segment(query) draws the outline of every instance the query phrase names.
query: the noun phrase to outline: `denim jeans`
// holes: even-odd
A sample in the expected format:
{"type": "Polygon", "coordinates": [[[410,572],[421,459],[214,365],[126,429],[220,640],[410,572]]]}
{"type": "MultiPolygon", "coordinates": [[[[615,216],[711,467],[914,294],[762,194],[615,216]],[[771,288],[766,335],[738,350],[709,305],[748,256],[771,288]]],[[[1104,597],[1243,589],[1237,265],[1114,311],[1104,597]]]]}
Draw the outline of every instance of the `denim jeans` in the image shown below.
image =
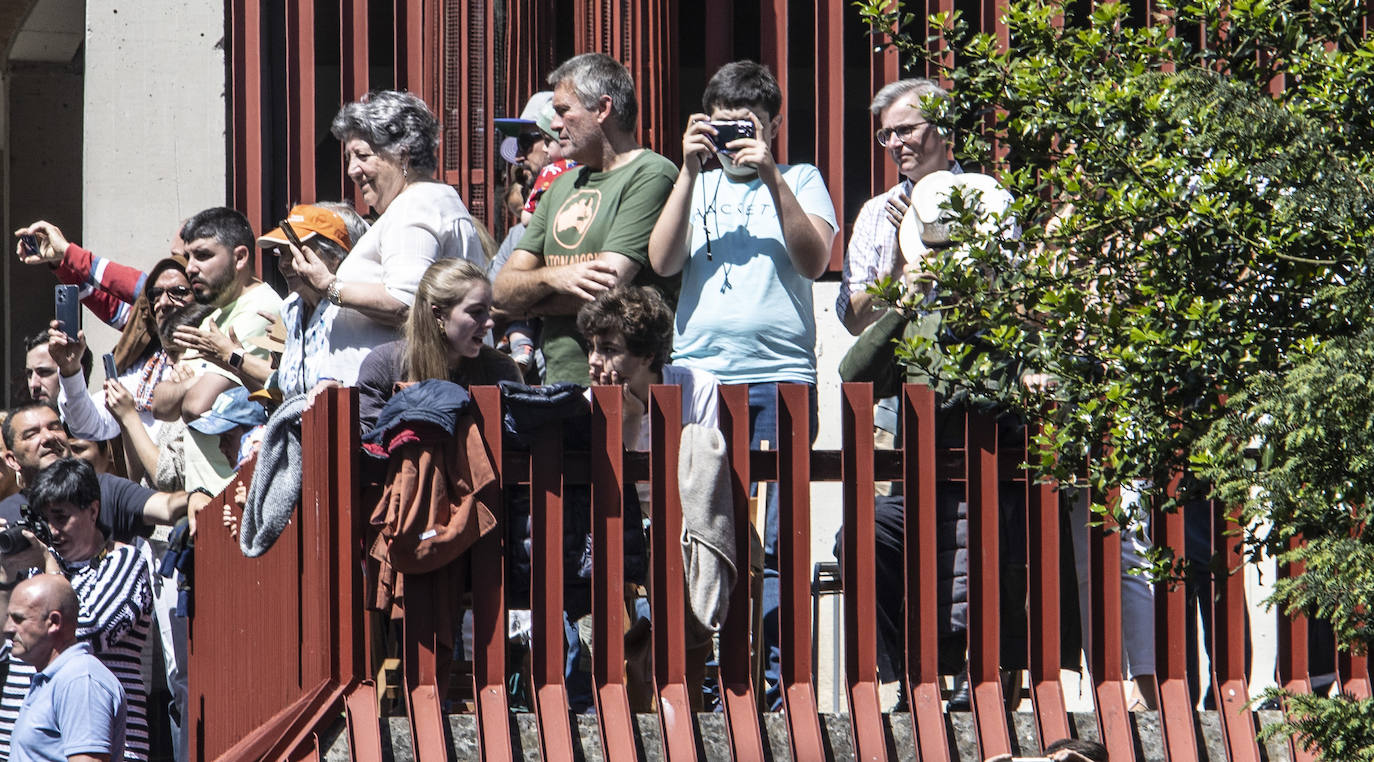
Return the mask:
{"type": "MultiPolygon", "coordinates": [[[[779,530],[777,489],[768,490],[764,531],[764,574],[762,600],[765,659],[766,704],[772,711],[781,707],[779,630],[780,593],[777,550],[779,530]]],[[[777,383],[766,382],[749,385],[751,449],[758,449],[762,441],[769,441],[771,449],[777,450],[779,440],[778,423],[777,383]]],[[[816,386],[808,385],[808,397],[810,413],[809,442],[814,445],[818,430],[818,407],[816,386]]]]}

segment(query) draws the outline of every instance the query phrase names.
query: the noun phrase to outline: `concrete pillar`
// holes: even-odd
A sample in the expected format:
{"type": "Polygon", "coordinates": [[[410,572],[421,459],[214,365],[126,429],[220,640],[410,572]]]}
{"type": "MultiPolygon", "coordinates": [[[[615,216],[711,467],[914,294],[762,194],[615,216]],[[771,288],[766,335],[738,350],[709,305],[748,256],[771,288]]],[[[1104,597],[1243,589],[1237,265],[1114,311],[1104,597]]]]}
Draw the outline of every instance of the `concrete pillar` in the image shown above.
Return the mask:
{"type": "MultiPolygon", "coordinates": [[[[226,203],[225,13],[223,3],[174,3],[120,0],[86,0],[83,211],[85,239],[81,243],[97,253],[145,269],[167,254],[169,239],[182,220],[204,208],[226,203]]],[[[93,351],[99,354],[113,346],[117,333],[103,327],[88,331],[93,351]]]]}

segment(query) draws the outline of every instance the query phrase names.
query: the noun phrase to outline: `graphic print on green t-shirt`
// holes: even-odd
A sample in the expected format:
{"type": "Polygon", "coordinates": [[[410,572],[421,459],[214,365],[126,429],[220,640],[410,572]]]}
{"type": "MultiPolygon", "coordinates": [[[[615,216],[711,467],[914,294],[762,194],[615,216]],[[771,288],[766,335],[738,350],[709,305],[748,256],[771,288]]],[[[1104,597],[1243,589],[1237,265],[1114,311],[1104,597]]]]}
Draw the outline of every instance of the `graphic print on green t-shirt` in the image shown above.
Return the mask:
{"type": "MultiPolygon", "coordinates": [[[[605,252],[617,252],[641,266],[632,283],[657,287],[672,306],[676,301],[678,277],[664,279],[654,274],[647,257],[648,239],[676,179],[677,168],[666,158],[646,149],[628,163],[610,172],[599,172],[584,166],[562,173],[543,196],[519,246],[543,258],[544,266],[560,266],[595,259],[605,252]]],[[[544,317],[541,344],[546,360],[545,383],[569,382],[588,384],[587,347],[577,330],[575,314],[544,317]]]]}
{"type": "Polygon", "coordinates": [[[555,216],[554,225],[554,238],[560,247],[567,250],[578,250],[596,217],[601,201],[601,190],[593,189],[577,189],[559,208],[555,216]]]}

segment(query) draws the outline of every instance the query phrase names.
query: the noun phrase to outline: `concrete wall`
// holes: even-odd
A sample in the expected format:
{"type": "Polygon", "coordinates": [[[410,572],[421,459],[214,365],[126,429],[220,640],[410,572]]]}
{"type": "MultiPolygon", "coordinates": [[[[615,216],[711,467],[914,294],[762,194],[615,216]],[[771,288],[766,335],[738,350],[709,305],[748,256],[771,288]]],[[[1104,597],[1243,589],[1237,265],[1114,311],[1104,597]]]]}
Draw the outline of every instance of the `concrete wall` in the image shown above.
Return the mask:
{"type": "MultiPolygon", "coordinates": [[[[185,218],[206,207],[226,203],[226,169],[224,10],[222,2],[179,3],[88,0],[86,7],[85,55],[86,63],[83,201],[84,233],[83,245],[102,255],[146,269],[167,254],[169,238],[185,218]]],[[[102,326],[88,332],[93,350],[99,353],[111,348],[118,334],[102,326]]]]}

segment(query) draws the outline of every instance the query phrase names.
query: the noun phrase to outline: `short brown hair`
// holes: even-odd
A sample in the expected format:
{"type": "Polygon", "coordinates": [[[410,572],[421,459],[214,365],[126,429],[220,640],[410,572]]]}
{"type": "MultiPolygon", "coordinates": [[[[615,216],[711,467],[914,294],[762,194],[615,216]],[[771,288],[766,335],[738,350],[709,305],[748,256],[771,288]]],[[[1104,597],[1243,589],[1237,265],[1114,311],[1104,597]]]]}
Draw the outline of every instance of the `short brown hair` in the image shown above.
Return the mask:
{"type": "Polygon", "coordinates": [[[583,306],[577,316],[578,329],[586,339],[616,334],[621,336],[629,353],[641,357],[652,358],[651,369],[656,374],[671,356],[673,325],[673,313],[659,292],[652,288],[640,286],[621,286],[603,293],[594,301],[583,306]]]}

